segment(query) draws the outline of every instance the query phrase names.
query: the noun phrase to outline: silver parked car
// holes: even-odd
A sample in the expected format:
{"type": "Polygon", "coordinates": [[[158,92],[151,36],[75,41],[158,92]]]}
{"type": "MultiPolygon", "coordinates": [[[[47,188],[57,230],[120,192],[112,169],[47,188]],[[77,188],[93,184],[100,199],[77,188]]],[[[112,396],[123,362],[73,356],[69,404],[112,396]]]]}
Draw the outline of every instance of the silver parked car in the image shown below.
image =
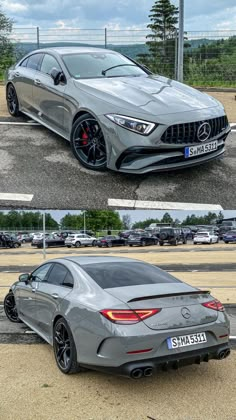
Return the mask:
{"type": "Polygon", "coordinates": [[[4,302],[5,311],[9,319],[14,322],[23,321],[54,347],[55,356],[58,367],[65,373],[73,373],[88,368],[135,378],[150,376],[158,368],[166,369],[193,363],[207,362],[211,359],[222,359],[230,355],[229,340],[229,323],[222,304],[207,292],[195,288],[180,281],[152,265],[128,258],[102,257],[69,257],[51,260],[42,265],[30,274],[22,274],[17,282],[13,284],[4,302]]]}
{"type": "Polygon", "coordinates": [[[230,129],[223,106],[215,99],[188,86],[152,73],[147,68],[128,58],[114,51],[84,47],[63,47],[37,50],[27,55],[8,71],[6,83],[6,94],[8,109],[13,117],[22,112],[60,135],[70,142],[75,157],[87,168],[97,170],[111,169],[117,171],[139,174],[148,172],[184,168],[206,162],[223,156],[225,149],[225,142],[230,129]]]}
{"type": "Polygon", "coordinates": [[[70,234],[65,240],[65,245],[69,248],[71,248],[73,246],[79,248],[77,247],[86,246],[96,246],[97,240],[96,238],[85,234],[70,234]]]}

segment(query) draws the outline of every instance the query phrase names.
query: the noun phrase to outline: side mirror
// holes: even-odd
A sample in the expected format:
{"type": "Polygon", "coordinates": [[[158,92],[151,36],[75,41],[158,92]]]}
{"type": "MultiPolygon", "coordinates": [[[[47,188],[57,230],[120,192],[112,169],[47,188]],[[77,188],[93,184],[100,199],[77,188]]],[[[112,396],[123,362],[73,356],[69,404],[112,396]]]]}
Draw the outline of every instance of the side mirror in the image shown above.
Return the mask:
{"type": "Polygon", "coordinates": [[[65,76],[63,72],[62,71],[55,68],[53,68],[50,73],[51,76],[54,82],[54,85],[58,85],[62,82],[66,83],[65,82],[65,76]]]}
{"type": "Polygon", "coordinates": [[[28,284],[29,283],[30,275],[31,274],[26,273],[25,274],[21,274],[19,277],[19,282],[25,282],[25,284],[28,284]]]}

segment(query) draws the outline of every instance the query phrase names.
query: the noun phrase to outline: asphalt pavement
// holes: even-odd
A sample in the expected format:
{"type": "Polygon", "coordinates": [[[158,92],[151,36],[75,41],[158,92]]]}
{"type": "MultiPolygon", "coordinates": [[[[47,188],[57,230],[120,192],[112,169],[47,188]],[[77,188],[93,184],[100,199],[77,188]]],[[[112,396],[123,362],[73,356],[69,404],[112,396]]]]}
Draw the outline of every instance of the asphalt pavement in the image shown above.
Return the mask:
{"type": "Polygon", "coordinates": [[[235,186],[236,180],[236,131],[230,134],[227,141],[227,149],[224,159],[188,169],[163,173],[153,173],[146,175],[127,175],[109,171],[100,173],[88,170],[81,166],[72,153],[68,142],[39,125],[9,125],[2,118],[1,122],[5,122],[0,127],[0,206],[7,208],[15,207],[19,208],[50,209],[80,209],[84,208],[97,209],[103,209],[108,208],[108,199],[121,199],[154,201],[214,204],[219,204],[225,209],[236,209],[236,202],[235,186]],[[31,201],[11,201],[1,198],[2,193],[34,195],[31,201]]]}

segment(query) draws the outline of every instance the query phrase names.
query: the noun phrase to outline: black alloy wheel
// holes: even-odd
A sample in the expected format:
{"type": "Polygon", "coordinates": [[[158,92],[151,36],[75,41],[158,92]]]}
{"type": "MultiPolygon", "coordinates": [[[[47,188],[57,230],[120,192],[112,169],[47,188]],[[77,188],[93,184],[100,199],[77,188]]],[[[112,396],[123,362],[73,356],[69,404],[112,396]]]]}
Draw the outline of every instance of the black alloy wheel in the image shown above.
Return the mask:
{"type": "Polygon", "coordinates": [[[106,170],[107,166],[107,157],[106,146],[103,134],[100,126],[96,119],[92,115],[86,114],[77,119],[73,125],[71,135],[71,145],[73,153],[80,162],[84,166],[89,169],[100,171],[106,170]]]}
{"type": "Polygon", "coordinates": [[[7,317],[11,322],[16,323],[20,323],[21,321],[18,317],[18,312],[17,312],[15,300],[14,295],[12,292],[9,292],[6,296],[4,300],[4,309],[7,317]]]}
{"type": "Polygon", "coordinates": [[[12,84],[9,84],[7,88],[7,103],[8,111],[10,114],[10,115],[15,117],[19,116],[19,104],[15,88],[14,87],[12,84]]]}
{"type": "Polygon", "coordinates": [[[146,241],[144,240],[141,241],[141,246],[144,247],[146,245],[146,241]]]}
{"type": "Polygon", "coordinates": [[[58,366],[61,371],[66,374],[70,374],[79,372],[80,370],[77,360],[77,354],[75,345],[73,337],[69,327],[66,321],[62,318],[57,320],[54,326],[53,333],[53,345],[55,358],[58,366]]]}

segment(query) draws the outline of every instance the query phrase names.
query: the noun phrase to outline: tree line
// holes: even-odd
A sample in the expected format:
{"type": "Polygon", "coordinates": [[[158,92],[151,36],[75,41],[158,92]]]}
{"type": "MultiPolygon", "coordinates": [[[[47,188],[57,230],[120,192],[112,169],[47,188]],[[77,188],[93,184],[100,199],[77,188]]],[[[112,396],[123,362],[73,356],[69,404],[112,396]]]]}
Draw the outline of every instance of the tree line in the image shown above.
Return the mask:
{"type": "MultiPolygon", "coordinates": [[[[154,223],[168,223],[176,226],[201,225],[209,225],[218,222],[224,218],[222,211],[218,214],[211,212],[203,216],[189,215],[181,222],[179,219],[173,219],[167,211],[161,219],[153,218],[148,218],[135,223],[132,223],[131,215],[127,214],[121,218],[120,214],[116,211],[110,210],[89,210],[76,215],[68,213],[61,219],[59,224],[50,213],[45,213],[45,218],[46,230],[83,230],[85,228],[94,232],[103,231],[119,231],[128,229],[145,228],[154,223]]],[[[6,213],[0,211],[0,231],[7,230],[12,230],[16,231],[29,230],[33,232],[35,230],[42,230],[43,222],[43,216],[41,212],[25,211],[19,211],[13,210],[6,213]]]]}

